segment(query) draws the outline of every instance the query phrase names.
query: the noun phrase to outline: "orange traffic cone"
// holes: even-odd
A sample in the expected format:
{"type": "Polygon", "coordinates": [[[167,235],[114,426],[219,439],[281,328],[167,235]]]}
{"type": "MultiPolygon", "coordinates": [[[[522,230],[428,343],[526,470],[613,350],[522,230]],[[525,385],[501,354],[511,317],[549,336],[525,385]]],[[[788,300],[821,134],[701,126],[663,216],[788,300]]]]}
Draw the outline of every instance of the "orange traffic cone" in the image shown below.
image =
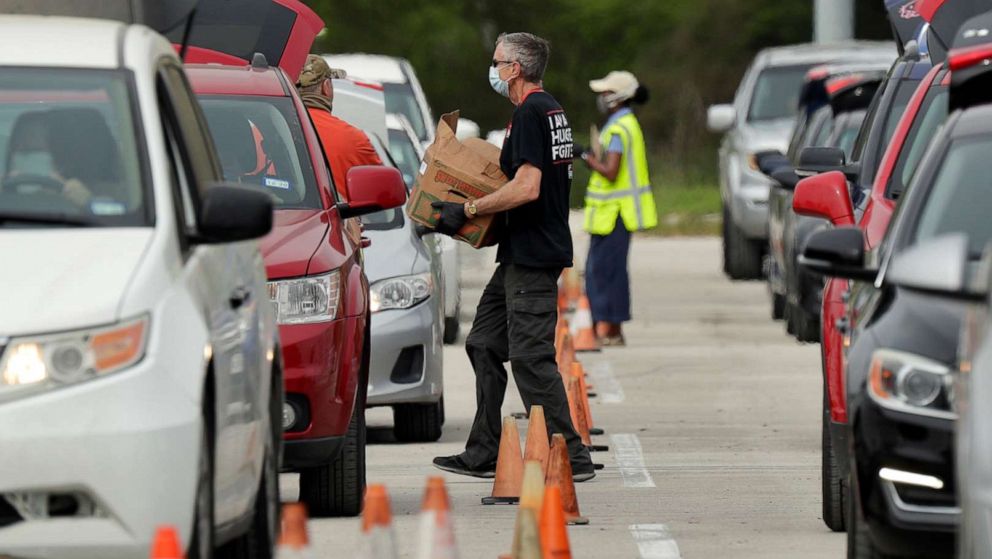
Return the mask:
{"type": "Polygon", "coordinates": [[[540,464],[536,461],[526,461],[525,470],[518,513],[516,520],[513,544],[511,554],[500,555],[500,559],[541,559],[540,543],[537,522],[543,503],[545,489],[544,476],[540,464]]]}
{"type": "Polygon", "coordinates": [[[517,504],[519,500],[523,473],[523,460],[521,454],[519,435],[515,420],[511,417],[505,417],[503,423],[495,477],[491,496],[482,498],[482,505],[507,504],[517,504]]]}
{"type": "Polygon", "coordinates": [[[565,296],[569,309],[575,309],[582,292],[581,281],[575,269],[576,268],[566,268],[562,274],[565,296]]]}
{"type": "Polygon", "coordinates": [[[416,558],[421,559],[458,559],[458,554],[455,543],[454,531],[450,515],[450,504],[443,477],[430,477],[424,494],[420,522],[420,544],[416,558]]]}
{"type": "Polygon", "coordinates": [[[550,447],[547,428],[543,406],[537,405],[532,405],[530,411],[530,419],[528,427],[524,453],[523,458],[525,462],[532,460],[539,462],[542,473],[546,474],[550,447]]]}
{"type": "Polygon", "coordinates": [[[283,506],[281,528],[276,548],[276,559],[302,559],[306,557],[310,557],[308,529],[307,530],[308,515],[305,504],[300,503],[290,503],[283,506]]]}
{"type": "Polygon", "coordinates": [[[574,350],[570,334],[566,333],[562,338],[561,346],[556,347],[556,360],[561,376],[562,374],[563,381],[567,381],[567,379],[570,374],[572,364],[575,360],[574,350]]]}
{"type": "Polygon", "coordinates": [[[367,486],[362,517],[362,537],[360,557],[364,559],[396,559],[397,551],[392,525],[392,517],[388,494],[385,486],[377,484],[367,486]]]}
{"type": "Polygon", "coordinates": [[[545,492],[539,526],[542,554],[543,559],[571,559],[571,555],[564,513],[561,504],[561,489],[556,485],[548,485],[545,492]]]}
{"type": "Polygon", "coordinates": [[[579,392],[579,385],[577,379],[569,375],[565,383],[565,390],[568,401],[570,414],[573,426],[580,437],[584,446],[591,447],[592,445],[591,438],[583,408],[580,402],[582,396],[579,392]]]}
{"type": "Polygon", "coordinates": [[[547,486],[557,485],[560,489],[560,498],[565,518],[569,524],[578,525],[584,525],[589,523],[588,518],[582,516],[578,504],[567,445],[562,434],[556,434],[552,437],[551,460],[546,481],[547,486]]]}
{"type": "Polygon", "coordinates": [[[601,351],[600,345],[595,333],[589,300],[586,295],[581,295],[578,301],[578,306],[573,319],[572,330],[574,337],[575,352],[596,352],[601,351]]]}
{"type": "Polygon", "coordinates": [[[151,549],[150,559],[185,559],[185,555],[182,548],[177,531],[173,526],[161,526],[156,530],[151,549]]]}
{"type": "MultiPolygon", "coordinates": [[[[576,361],[572,366],[572,375],[577,381],[579,385],[578,394],[580,395],[579,402],[585,416],[586,429],[590,435],[601,435],[605,433],[602,429],[595,428],[591,414],[591,407],[589,401],[589,391],[586,384],[584,369],[580,362],[576,361]]],[[[593,445],[588,445],[592,451],[609,451],[609,445],[593,445]]]]}

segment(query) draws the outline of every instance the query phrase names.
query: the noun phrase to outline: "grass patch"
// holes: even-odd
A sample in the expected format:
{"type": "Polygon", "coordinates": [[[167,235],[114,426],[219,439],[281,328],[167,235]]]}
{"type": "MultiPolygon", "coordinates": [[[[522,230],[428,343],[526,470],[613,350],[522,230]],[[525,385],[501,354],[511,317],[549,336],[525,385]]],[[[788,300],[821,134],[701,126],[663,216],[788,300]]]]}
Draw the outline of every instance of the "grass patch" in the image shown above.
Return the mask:
{"type": "Polygon", "coordinates": [[[707,236],[720,234],[721,198],[719,188],[714,185],[663,185],[655,185],[655,197],[659,215],[659,226],[647,233],[654,235],[669,236],[677,235],[684,236],[707,236]]]}

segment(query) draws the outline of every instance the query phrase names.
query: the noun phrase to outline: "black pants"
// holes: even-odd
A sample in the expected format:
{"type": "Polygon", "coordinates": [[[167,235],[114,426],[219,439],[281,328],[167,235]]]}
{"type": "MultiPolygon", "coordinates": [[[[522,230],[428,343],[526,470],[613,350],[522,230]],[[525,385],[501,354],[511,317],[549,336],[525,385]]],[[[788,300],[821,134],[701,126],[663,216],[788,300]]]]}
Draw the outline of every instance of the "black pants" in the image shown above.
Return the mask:
{"type": "Polygon", "coordinates": [[[573,469],[577,471],[592,471],[592,460],[572,424],[564,387],[556,362],[554,342],[557,319],[557,281],[562,269],[543,269],[504,264],[498,267],[483,293],[471,331],[466,339],[466,349],[476,376],[477,411],[462,460],[474,468],[494,462],[497,458],[502,425],[501,411],[507,383],[507,374],[503,363],[510,361],[514,378],[525,406],[543,405],[550,433],[562,433],[567,443],[573,469]]]}

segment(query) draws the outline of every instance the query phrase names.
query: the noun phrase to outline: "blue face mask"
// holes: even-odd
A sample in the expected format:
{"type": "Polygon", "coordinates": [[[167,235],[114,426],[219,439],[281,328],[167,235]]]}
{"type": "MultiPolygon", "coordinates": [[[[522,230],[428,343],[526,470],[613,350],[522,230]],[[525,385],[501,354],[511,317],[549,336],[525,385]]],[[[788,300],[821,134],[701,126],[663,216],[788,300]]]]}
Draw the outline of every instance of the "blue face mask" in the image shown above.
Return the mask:
{"type": "Polygon", "coordinates": [[[500,77],[498,68],[490,66],[489,73],[489,81],[494,91],[505,97],[509,98],[509,86],[508,82],[501,79],[500,77]]]}

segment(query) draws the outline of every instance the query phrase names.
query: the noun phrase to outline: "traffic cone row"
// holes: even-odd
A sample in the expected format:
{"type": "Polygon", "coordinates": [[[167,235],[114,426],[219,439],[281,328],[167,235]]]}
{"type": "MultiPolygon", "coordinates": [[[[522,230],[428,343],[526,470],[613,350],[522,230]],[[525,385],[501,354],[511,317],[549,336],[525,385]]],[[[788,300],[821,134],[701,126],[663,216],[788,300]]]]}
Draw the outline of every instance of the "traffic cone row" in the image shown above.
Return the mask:
{"type": "MultiPolygon", "coordinates": [[[[537,461],[530,461],[526,463],[522,494],[516,522],[512,548],[510,555],[502,555],[499,559],[532,559],[571,558],[570,546],[566,527],[566,523],[573,523],[569,518],[576,518],[577,506],[574,502],[574,487],[565,483],[572,479],[556,478],[547,478],[542,475],[540,465],[537,461]],[[572,502],[567,495],[569,488],[563,491],[563,487],[570,487],[572,502]],[[575,512],[570,511],[570,507],[575,507],[575,512]]],[[[564,449],[564,439],[559,433],[552,437],[559,443],[564,449]]],[[[565,461],[564,465],[568,465],[567,448],[564,452],[565,461]]]]}
{"type": "Polygon", "coordinates": [[[586,381],[586,375],[581,363],[577,357],[567,319],[559,318],[558,330],[556,334],[556,358],[568,401],[573,425],[580,436],[584,445],[593,451],[607,451],[609,446],[593,444],[591,438],[593,434],[603,435],[603,430],[595,427],[592,420],[591,407],[589,403],[590,391],[586,381]],[[573,380],[578,386],[572,387],[573,380]]]}

